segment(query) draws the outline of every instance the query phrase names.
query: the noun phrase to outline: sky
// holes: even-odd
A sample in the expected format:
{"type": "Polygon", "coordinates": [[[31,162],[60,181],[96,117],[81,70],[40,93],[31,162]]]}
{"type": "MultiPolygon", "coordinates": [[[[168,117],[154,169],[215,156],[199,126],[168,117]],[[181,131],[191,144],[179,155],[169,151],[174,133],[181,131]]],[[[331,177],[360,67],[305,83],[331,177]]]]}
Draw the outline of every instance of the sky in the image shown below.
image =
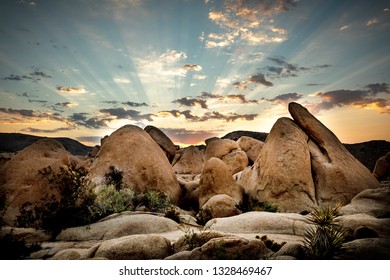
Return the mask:
{"type": "Polygon", "coordinates": [[[200,144],[209,137],[220,137],[234,130],[269,132],[278,118],[289,116],[287,105],[292,101],[300,103],[336,134],[343,143],[354,143],[372,140],[390,140],[390,2],[382,0],[371,1],[353,0],[108,0],[0,0],[0,132],[14,132],[52,137],[70,137],[88,145],[99,144],[100,139],[126,124],[133,124],[143,128],[148,125],[156,126],[166,133],[176,145],[200,144]]]}

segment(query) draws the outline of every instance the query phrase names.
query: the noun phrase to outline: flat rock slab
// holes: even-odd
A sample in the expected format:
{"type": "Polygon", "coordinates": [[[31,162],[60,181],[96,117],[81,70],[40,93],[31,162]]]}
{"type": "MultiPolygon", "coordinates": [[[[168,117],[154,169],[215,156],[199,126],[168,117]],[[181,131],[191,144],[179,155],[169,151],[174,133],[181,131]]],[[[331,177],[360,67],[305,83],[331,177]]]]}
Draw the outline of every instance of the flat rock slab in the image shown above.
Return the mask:
{"type": "Polygon", "coordinates": [[[132,215],[121,215],[92,224],[88,226],[83,226],[65,229],[55,238],[60,241],[70,241],[93,240],[104,240],[116,238],[124,236],[139,234],[143,234],[162,233],[166,232],[177,231],[179,226],[177,223],[170,219],[158,216],[147,214],[136,214],[132,215]]]}
{"type": "Polygon", "coordinates": [[[307,222],[307,218],[299,214],[291,213],[281,213],[259,212],[248,212],[243,214],[231,217],[221,218],[214,219],[208,222],[207,226],[212,230],[234,234],[247,233],[260,234],[258,233],[269,234],[273,234],[294,235],[303,236],[305,232],[310,226],[307,222]]]}

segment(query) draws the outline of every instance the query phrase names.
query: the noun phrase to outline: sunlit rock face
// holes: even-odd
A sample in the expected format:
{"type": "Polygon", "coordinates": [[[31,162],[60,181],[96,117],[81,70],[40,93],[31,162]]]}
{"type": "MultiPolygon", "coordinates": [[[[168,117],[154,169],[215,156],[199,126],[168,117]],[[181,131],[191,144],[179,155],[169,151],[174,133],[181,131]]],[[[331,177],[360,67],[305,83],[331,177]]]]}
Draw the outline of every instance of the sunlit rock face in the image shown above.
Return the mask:
{"type": "Polygon", "coordinates": [[[181,195],[181,190],[176,178],[176,176],[165,154],[158,144],[154,141],[148,133],[139,127],[131,125],[127,125],[113,132],[105,141],[93,162],[90,169],[90,176],[92,180],[98,183],[102,181],[110,166],[113,166],[119,170],[123,171],[124,178],[124,183],[129,187],[133,187],[143,191],[147,189],[152,189],[166,193],[175,204],[179,202],[181,195]]]}

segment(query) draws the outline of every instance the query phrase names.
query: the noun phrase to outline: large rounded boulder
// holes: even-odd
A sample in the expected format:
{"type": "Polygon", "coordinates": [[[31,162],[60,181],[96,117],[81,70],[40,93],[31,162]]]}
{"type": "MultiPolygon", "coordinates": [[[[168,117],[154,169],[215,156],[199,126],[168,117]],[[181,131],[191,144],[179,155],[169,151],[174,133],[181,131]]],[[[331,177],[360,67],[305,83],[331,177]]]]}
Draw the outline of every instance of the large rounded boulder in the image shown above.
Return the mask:
{"type": "Polygon", "coordinates": [[[60,172],[61,168],[65,168],[77,160],[67,152],[61,143],[55,140],[47,138],[43,138],[19,152],[0,169],[0,183],[1,191],[5,193],[6,197],[5,204],[6,210],[3,216],[5,223],[10,225],[14,224],[16,218],[19,214],[20,208],[27,202],[35,205],[44,203],[51,199],[52,195],[59,198],[59,191],[51,187],[48,180],[43,177],[43,170],[48,167],[54,172],[60,172]]]}
{"type": "Polygon", "coordinates": [[[105,141],[94,160],[90,169],[90,177],[95,183],[100,183],[104,180],[104,176],[110,167],[113,166],[117,169],[123,172],[123,181],[129,187],[136,188],[141,191],[151,189],[166,193],[173,203],[178,203],[181,196],[181,189],[177,181],[176,176],[166,156],[160,147],[146,131],[136,126],[131,125],[127,125],[113,132],[105,141]]]}
{"type": "Polygon", "coordinates": [[[250,196],[264,202],[270,202],[276,204],[279,211],[291,211],[296,212],[309,211],[316,206],[315,189],[311,174],[311,165],[309,149],[307,143],[308,137],[290,118],[280,118],[274,125],[253,167],[245,170],[242,175],[240,182],[250,196]]]}

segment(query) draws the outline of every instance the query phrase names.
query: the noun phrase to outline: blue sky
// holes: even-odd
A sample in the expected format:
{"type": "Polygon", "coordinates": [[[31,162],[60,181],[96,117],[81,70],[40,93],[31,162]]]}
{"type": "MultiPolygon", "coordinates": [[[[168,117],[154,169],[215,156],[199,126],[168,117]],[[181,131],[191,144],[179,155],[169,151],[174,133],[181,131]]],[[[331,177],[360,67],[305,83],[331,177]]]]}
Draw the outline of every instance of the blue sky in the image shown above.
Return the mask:
{"type": "Polygon", "coordinates": [[[71,137],[88,144],[98,143],[99,139],[125,124],[134,124],[139,126],[154,125],[166,132],[175,143],[184,145],[201,143],[207,137],[220,136],[234,130],[248,130],[268,132],[279,117],[288,116],[287,104],[292,101],[300,103],[306,107],[331,129],[345,144],[376,139],[390,140],[390,5],[389,1],[261,0],[165,0],[72,0],[62,1],[37,0],[33,1],[2,0],[0,6],[0,132],[18,132],[52,137],[63,136],[71,137]]]}

